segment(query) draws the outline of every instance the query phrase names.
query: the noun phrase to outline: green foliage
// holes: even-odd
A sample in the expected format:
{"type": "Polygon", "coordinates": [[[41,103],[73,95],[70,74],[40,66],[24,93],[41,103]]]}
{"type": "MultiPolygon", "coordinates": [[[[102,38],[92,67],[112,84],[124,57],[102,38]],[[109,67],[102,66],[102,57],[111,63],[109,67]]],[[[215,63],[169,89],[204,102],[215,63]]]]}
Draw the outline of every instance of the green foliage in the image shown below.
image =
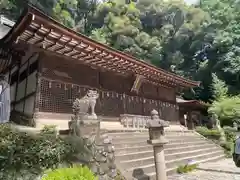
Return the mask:
{"type": "Polygon", "coordinates": [[[209,129],[205,127],[196,127],[196,131],[200,134],[207,138],[215,140],[219,140],[221,136],[221,134],[219,130],[215,129],[209,129]]]}
{"type": "Polygon", "coordinates": [[[227,96],[228,88],[225,83],[226,82],[224,82],[218,78],[216,74],[213,73],[212,75],[213,81],[213,98],[214,96],[215,100],[219,100],[226,97],[227,96]]]}
{"type": "Polygon", "coordinates": [[[24,176],[24,179],[26,180],[26,174],[33,180],[32,176],[37,176],[47,169],[52,168],[57,168],[61,164],[71,164],[73,160],[77,160],[76,156],[81,157],[87,157],[88,153],[85,149],[85,144],[80,138],[76,146],[76,140],[73,141],[72,139],[67,137],[63,138],[57,136],[51,128],[46,131],[47,127],[39,134],[28,134],[24,132],[21,132],[6,124],[2,124],[0,127],[0,179],[14,179],[15,176],[24,176]]]}
{"type": "Polygon", "coordinates": [[[219,119],[222,127],[223,126],[232,126],[234,121],[238,122],[238,120],[240,117],[240,97],[238,96],[230,96],[226,93],[228,93],[228,88],[225,83],[216,76],[216,74],[212,74],[213,82],[213,86],[212,84],[213,90],[213,94],[215,99],[212,104],[208,111],[211,114],[216,114],[219,119]]]}
{"type": "Polygon", "coordinates": [[[85,166],[74,166],[70,168],[62,168],[56,169],[52,171],[48,172],[43,176],[42,180],[95,180],[97,179],[91,171],[85,166]]]}
{"type": "Polygon", "coordinates": [[[227,142],[220,144],[225,150],[225,153],[228,158],[231,158],[234,151],[234,145],[236,138],[236,130],[233,128],[229,127],[225,127],[224,129],[226,140],[227,142]]]}
{"type": "Polygon", "coordinates": [[[197,164],[192,164],[194,165],[180,165],[177,169],[177,173],[181,174],[191,172],[195,170],[198,166],[197,164]]]}
{"type": "Polygon", "coordinates": [[[56,135],[57,134],[57,130],[55,125],[46,125],[48,126],[44,126],[41,130],[40,132],[43,134],[50,134],[54,135],[55,134],[56,135]]]}
{"type": "Polygon", "coordinates": [[[230,130],[231,129],[224,129],[225,134],[226,138],[227,141],[230,142],[234,142],[236,139],[236,133],[235,132],[230,130]]]}
{"type": "Polygon", "coordinates": [[[229,131],[227,132],[233,132],[231,133],[237,132],[237,129],[233,128],[235,127],[228,126],[224,126],[223,128],[225,132],[229,131]]]}
{"type": "Polygon", "coordinates": [[[225,128],[224,133],[225,131],[226,142],[221,142],[220,140],[221,134],[219,130],[213,129],[209,129],[205,127],[197,127],[196,130],[198,133],[211,140],[213,140],[217,143],[222,147],[223,147],[225,151],[226,157],[228,157],[228,158],[232,156],[233,148],[235,140],[235,132],[231,131],[230,128],[225,128]]]}
{"type": "Polygon", "coordinates": [[[71,9],[75,9],[77,6],[77,0],[58,0],[57,4],[56,5],[53,9],[54,17],[55,18],[62,23],[67,26],[73,28],[75,26],[75,22],[73,18],[73,16],[70,10],[71,9]]]}
{"type": "Polygon", "coordinates": [[[220,145],[223,149],[224,148],[225,151],[224,151],[227,158],[231,158],[232,156],[234,144],[234,142],[228,141],[230,142],[220,143],[220,145]]]}
{"type": "Polygon", "coordinates": [[[126,178],[122,175],[120,171],[118,169],[117,174],[117,176],[113,179],[116,180],[126,180],[126,178]]]}
{"type": "Polygon", "coordinates": [[[208,111],[212,114],[216,114],[218,117],[220,121],[222,126],[232,126],[234,121],[239,119],[240,117],[240,97],[238,96],[234,96],[230,97],[225,97],[218,100],[214,101],[208,111]]]}

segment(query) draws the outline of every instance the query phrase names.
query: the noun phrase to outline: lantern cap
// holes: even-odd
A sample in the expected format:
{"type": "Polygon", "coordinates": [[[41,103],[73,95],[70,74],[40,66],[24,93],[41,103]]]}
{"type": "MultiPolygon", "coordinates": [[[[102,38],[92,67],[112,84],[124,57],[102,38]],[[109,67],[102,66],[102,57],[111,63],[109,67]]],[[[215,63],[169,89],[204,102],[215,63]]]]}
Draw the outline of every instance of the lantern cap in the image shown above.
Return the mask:
{"type": "Polygon", "coordinates": [[[151,116],[158,115],[158,111],[154,109],[151,111],[151,115],[153,115],[151,116]]]}

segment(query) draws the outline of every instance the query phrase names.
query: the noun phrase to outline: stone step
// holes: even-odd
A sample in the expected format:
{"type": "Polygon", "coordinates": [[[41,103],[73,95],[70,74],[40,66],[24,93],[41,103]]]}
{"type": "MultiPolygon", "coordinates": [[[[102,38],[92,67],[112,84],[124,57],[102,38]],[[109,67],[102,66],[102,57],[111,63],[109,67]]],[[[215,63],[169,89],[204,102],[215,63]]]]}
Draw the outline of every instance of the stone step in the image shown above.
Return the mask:
{"type": "MultiPolygon", "coordinates": [[[[176,167],[174,166],[183,163],[186,159],[186,161],[192,158],[192,157],[196,157],[210,153],[216,152],[220,151],[218,149],[206,148],[207,149],[203,149],[197,150],[189,151],[181,153],[177,153],[165,155],[165,158],[168,168],[176,167]]],[[[137,159],[125,160],[121,160],[120,162],[124,167],[135,168],[139,166],[147,166],[150,164],[154,164],[154,158],[152,154],[146,157],[141,157],[137,159]]]]}
{"type": "MultiPolygon", "coordinates": [[[[114,138],[118,138],[121,137],[123,138],[130,137],[134,136],[132,137],[145,136],[149,136],[148,130],[146,129],[141,131],[140,130],[138,131],[129,131],[131,130],[124,132],[126,131],[120,132],[112,132],[106,133],[110,136],[114,138]]],[[[193,131],[187,130],[189,131],[178,132],[180,131],[165,131],[165,135],[167,136],[169,135],[173,135],[173,134],[177,136],[182,135],[180,136],[184,135],[183,136],[188,134],[192,135],[196,135],[193,131]]]]}
{"type": "MultiPolygon", "coordinates": [[[[210,158],[197,161],[196,162],[197,164],[209,162],[215,162],[223,159],[224,157],[225,159],[225,155],[218,155],[220,156],[215,156],[210,158]]],[[[156,173],[154,172],[148,173],[147,172],[143,175],[143,177],[138,177],[136,180],[138,179],[147,180],[156,180],[156,173]],[[142,178],[145,177],[147,177],[147,179],[142,178]]],[[[171,175],[175,174],[177,169],[178,168],[169,168],[168,170],[167,168],[167,172],[168,178],[170,180],[174,180],[175,178],[173,177],[172,179],[171,175]]],[[[153,167],[155,168],[155,166],[153,167]]],[[[153,170],[155,171],[155,169],[153,170]]]]}
{"type": "MultiPolygon", "coordinates": [[[[208,146],[209,144],[209,143],[205,141],[202,141],[198,142],[190,142],[171,144],[166,145],[164,151],[166,153],[172,153],[176,151],[183,151],[188,150],[193,148],[194,149],[199,147],[200,146],[208,146]]],[[[133,147],[121,148],[116,148],[115,146],[115,154],[118,155],[131,153],[143,151],[153,150],[153,147],[150,145],[145,144],[147,145],[133,147]]]]}
{"type": "MultiPolygon", "coordinates": [[[[155,177],[155,168],[153,152],[153,147],[147,144],[147,140],[149,136],[148,131],[140,132],[129,132],[114,132],[107,134],[113,138],[113,144],[115,148],[116,163],[121,170],[124,175],[126,175],[127,179],[139,179],[150,178],[150,179],[155,177]],[[135,178],[132,176],[133,172],[139,174],[137,171],[141,172],[142,170],[143,174],[141,177],[135,178]]],[[[166,138],[170,141],[164,147],[166,166],[169,175],[175,172],[179,165],[184,165],[190,160],[194,160],[198,163],[213,160],[217,160],[225,157],[223,149],[222,149],[211,141],[209,141],[193,131],[184,130],[184,131],[173,130],[165,132],[166,138]]]]}
{"type": "MultiPolygon", "coordinates": [[[[139,139],[139,140],[128,142],[117,142],[113,143],[113,144],[115,148],[115,149],[124,148],[134,147],[145,146],[147,145],[147,141],[145,140],[139,139]]],[[[173,140],[169,142],[166,146],[167,147],[176,147],[180,144],[188,143],[192,143],[196,142],[197,143],[201,142],[205,142],[207,141],[202,138],[199,138],[195,139],[189,138],[186,142],[186,139],[180,140],[173,140]]]]}
{"type": "MultiPolygon", "coordinates": [[[[188,160],[195,160],[197,164],[198,163],[201,163],[209,161],[215,159],[213,160],[217,160],[225,157],[225,155],[221,152],[223,151],[211,151],[213,152],[202,153],[197,155],[193,155],[180,158],[168,161],[166,159],[166,162],[167,174],[170,175],[174,173],[176,173],[176,169],[181,165],[182,165],[186,164],[188,160]]],[[[150,163],[142,166],[136,166],[128,169],[129,172],[133,172],[136,169],[143,169],[144,173],[147,174],[155,173],[155,165],[153,161],[152,161],[151,165],[150,163]]]]}
{"type": "MultiPolygon", "coordinates": [[[[114,140],[125,140],[134,139],[143,138],[147,139],[149,138],[149,134],[147,133],[140,133],[138,134],[132,134],[131,136],[131,134],[124,136],[119,135],[111,136],[111,134],[109,135],[108,136],[112,138],[114,140]]],[[[166,138],[175,138],[190,137],[199,137],[197,136],[193,133],[188,133],[180,134],[180,135],[177,133],[167,133],[166,136],[166,138]]]]}
{"type": "MultiPolygon", "coordinates": [[[[141,140],[147,142],[147,140],[150,138],[146,137],[130,137],[126,138],[113,138],[112,141],[113,144],[118,143],[118,144],[123,142],[124,143],[128,143],[139,142],[139,140],[141,140]]],[[[166,136],[166,138],[169,142],[182,141],[188,141],[190,139],[203,139],[203,137],[199,136],[166,136]]]]}
{"type": "MultiPolygon", "coordinates": [[[[145,150],[141,149],[138,151],[130,152],[132,153],[127,152],[127,153],[123,151],[116,150],[115,153],[116,158],[123,160],[129,160],[138,158],[139,156],[142,157],[148,157],[153,155],[153,150],[152,146],[149,146],[148,149],[145,150]]],[[[203,149],[210,148],[217,148],[213,145],[204,143],[199,145],[194,145],[186,147],[186,146],[174,148],[165,148],[164,151],[165,155],[170,155],[176,153],[180,154],[181,153],[190,151],[203,149]]]]}

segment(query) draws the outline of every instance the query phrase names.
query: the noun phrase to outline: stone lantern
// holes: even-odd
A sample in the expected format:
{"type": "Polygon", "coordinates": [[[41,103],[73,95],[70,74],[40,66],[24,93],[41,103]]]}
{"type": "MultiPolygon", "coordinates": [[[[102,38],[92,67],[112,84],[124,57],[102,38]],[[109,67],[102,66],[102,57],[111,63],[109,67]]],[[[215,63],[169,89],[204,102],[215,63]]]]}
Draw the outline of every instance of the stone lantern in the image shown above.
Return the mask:
{"type": "Polygon", "coordinates": [[[159,180],[167,180],[166,167],[165,162],[164,149],[164,145],[168,143],[168,141],[165,137],[164,131],[164,127],[168,127],[169,126],[169,122],[165,121],[160,119],[157,111],[155,110],[154,109],[151,113],[151,119],[147,124],[146,126],[149,130],[149,140],[147,140],[147,143],[152,145],[153,147],[154,153],[154,157],[156,172],[156,179],[159,180]]]}

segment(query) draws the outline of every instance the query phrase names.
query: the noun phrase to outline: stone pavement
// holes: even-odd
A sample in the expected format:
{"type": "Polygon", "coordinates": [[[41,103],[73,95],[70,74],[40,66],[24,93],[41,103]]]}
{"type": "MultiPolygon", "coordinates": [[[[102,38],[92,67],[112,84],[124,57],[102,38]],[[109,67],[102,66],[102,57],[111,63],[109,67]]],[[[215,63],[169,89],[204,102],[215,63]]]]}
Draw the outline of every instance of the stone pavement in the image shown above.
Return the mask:
{"type": "Polygon", "coordinates": [[[215,162],[212,162],[206,163],[199,165],[198,170],[195,171],[187,174],[181,175],[176,175],[168,177],[168,180],[240,180],[240,168],[237,168],[232,160],[233,159],[226,159],[215,162]]]}

